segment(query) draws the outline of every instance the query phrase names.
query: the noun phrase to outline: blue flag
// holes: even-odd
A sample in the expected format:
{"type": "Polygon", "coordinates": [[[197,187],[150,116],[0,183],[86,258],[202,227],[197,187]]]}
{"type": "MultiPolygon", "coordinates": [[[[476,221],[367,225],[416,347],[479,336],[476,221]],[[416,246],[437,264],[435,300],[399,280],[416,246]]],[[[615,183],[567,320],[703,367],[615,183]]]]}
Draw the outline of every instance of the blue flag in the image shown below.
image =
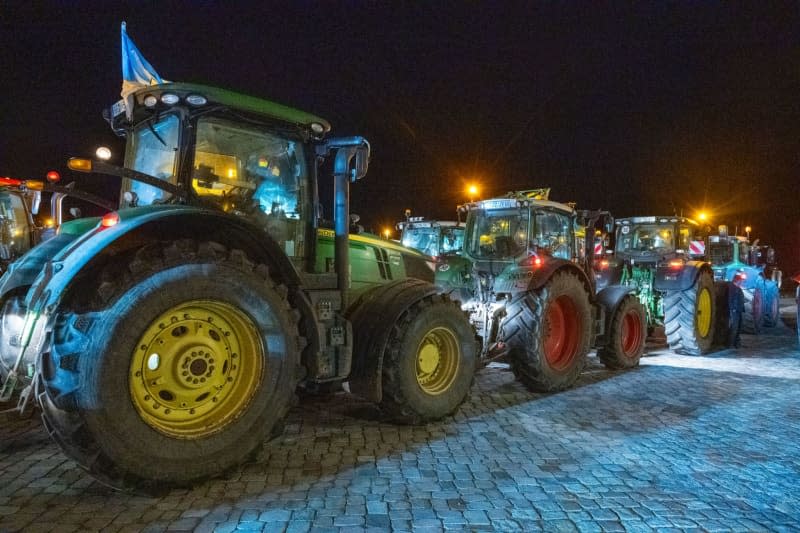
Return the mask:
{"type": "Polygon", "coordinates": [[[126,22],[121,22],[121,46],[122,68],[122,89],[121,94],[126,105],[126,112],[130,119],[130,113],[132,109],[128,104],[132,104],[128,98],[132,93],[142,87],[157,84],[165,83],[167,81],[162,79],[151,65],[142,55],[134,43],[128,36],[126,30],[126,22]]]}

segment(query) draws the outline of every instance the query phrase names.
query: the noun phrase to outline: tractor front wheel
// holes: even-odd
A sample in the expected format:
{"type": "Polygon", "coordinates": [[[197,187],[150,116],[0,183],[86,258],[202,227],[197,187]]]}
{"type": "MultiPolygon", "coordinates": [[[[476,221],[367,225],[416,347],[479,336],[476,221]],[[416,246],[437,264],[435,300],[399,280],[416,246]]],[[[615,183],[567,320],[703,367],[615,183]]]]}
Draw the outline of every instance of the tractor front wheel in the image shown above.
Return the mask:
{"type": "Polygon", "coordinates": [[[592,326],[592,314],[586,290],[580,279],[568,272],[555,273],[542,288],[516,296],[506,308],[507,316],[502,326],[502,339],[508,346],[511,366],[517,378],[530,390],[541,392],[557,391],[567,389],[575,383],[585,365],[590,345],[592,326]]]}
{"type": "Polygon", "coordinates": [[[713,279],[710,273],[706,271],[701,271],[698,276],[693,286],[686,290],[666,292],[664,296],[664,315],[665,331],[670,348],[688,355],[699,355],[709,352],[712,348],[714,335],[715,315],[715,296],[713,279]]]}
{"type": "Polygon", "coordinates": [[[389,337],[382,367],[382,394],[381,407],[394,420],[406,423],[418,423],[441,418],[452,413],[461,405],[468,393],[473,380],[477,358],[477,345],[472,327],[457,303],[442,295],[435,295],[416,302],[400,316],[389,337]]]}
{"type": "Polygon", "coordinates": [[[58,317],[50,351],[41,355],[43,419],[50,433],[72,459],[104,483],[126,490],[148,490],[156,487],[185,485],[219,474],[251,457],[280,424],[290,405],[296,383],[294,372],[299,342],[296,323],[285,300],[263,265],[256,267],[240,252],[230,252],[217,245],[179,242],[169,246],[143,249],[117,276],[113,287],[101,283],[109,302],[95,311],[79,314],[64,312],[58,317]]]}
{"type": "Polygon", "coordinates": [[[646,312],[643,306],[635,295],[627,295],[617,308],[611,320],[610,328],[606,345],[598,348],[597,353],[598,357],[608,369],[615,369],[631,368],[638,365],[644,350],[647,326],[646,312]]]}

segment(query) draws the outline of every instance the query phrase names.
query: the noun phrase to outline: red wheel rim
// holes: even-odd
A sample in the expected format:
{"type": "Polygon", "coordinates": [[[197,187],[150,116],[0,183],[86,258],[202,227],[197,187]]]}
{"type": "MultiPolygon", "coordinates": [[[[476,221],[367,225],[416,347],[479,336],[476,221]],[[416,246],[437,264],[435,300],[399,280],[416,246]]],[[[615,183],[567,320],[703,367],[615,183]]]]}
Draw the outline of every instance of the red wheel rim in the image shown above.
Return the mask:
{"type": "Polygon", "coordinates": [[[556,370],[563,370],[569,367],[575,358],[578,350],[579,333],[581,325],[581,321],[574,303],[568,296],[561,296],[549,304],[544,317],[544,336],[543,343],[545,357],[550,367],[556,370]]]}
{"type": "Polygon", "coordinates": [[[635,357],[639,350],[642,344],[642,336],[643,326],[640,315],[634,310],[629,310],[624,316],[622,321],[621,338],[623,354],[629,358],[635,357]]]}

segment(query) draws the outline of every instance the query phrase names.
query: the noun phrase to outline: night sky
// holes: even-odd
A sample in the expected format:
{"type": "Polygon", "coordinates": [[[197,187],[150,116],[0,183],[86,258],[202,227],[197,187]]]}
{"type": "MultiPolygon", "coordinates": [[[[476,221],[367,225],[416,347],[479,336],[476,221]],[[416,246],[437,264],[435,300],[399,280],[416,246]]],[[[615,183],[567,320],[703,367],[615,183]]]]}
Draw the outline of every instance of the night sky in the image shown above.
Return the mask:
{"type": "Polygon", "coordinates": [[[101,118],[101,110],[118,99],[121,85],[119,25],[126,19],[130,37],[163,78],[221,86],[270,99],[321,115],[332,122],[334,135],[363,135],[372,142],[373,156],[368,177],[352,187],[351,206],[366,227],[378,230],[400,219],[405,208],[429,217],[453,218],[456,204],[466,200],[465,184],[478,181],[485,197],[515,189],[551,186],[553,200],[578,202],[579,207],[610,209],[616,216],[681,212],[692,216],[703,206],[717,215],[714,222],[753,227],[753,235],[776,245],[786,272],[800,272],[800,3],[616,2],[597,7],[595,2],[433,2],[434,8],[419,2],[262,2],[257,10],[240,3],[187,2],[120,3],[99,2],[5,3],[0,9],[2,88],[0,92],[0,176],[41,177],[53,167],[85,187],[97,187],[102,180],[69,175],[64,163],[70,155],[92,155],[97,145],[109,145],[120,155],[122,146],[101,118]]]}

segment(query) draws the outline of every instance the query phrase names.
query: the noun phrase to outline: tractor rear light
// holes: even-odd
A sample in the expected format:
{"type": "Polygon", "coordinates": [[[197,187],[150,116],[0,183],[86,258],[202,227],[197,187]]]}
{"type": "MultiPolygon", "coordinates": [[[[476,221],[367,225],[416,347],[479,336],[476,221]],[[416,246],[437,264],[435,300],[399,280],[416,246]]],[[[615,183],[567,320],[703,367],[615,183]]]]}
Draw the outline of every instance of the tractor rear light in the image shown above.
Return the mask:
{"type": "Polygon", "coordinates": [[[14,186],[16,187],[21,185],[22,184],[22,180],[6,177],[0,177],[0,186],[14,186]]]}
{"type": "Polygon", "coordinates": [[[119,223],[120,219],[117,212],[110,212],[103,216],[100,223],[103,228],[109,228],[114,226],[119,223]]]}
{"type": "Polygon", "coordinates": [[[607,269],[609,266],[609,261],[604,259],[605,260],[600,260],[598,264],[600,269],[607,269]]]}
{"type": "Polygon", "coordinates": [[[542,260],[540,256],[536,255],[532,255],[521,261],[520,266],[528,266],[536,268],[540,267],[542,264],[542,260]]]}
{"type": "Polygon", "coordinates": [[[682,268],[685,264],[683,260],[677,259],[673,260],[670,260],[668,264],[669,268],[675,269],[682,268]]]}
{"type": "Polygon", "coordinates": [[[739,271],[734,275],[733,280],[732,278],[733,283],[738,285],[743,282],[747,279],[747,275],[744,271],[739,271]]]}
{"type": "Polygon", "coordinates": [[[60,174],[56,171],[52,170],[46,173],[46,180],[51,183],[57,183],[61,178],[60,174]]]}

